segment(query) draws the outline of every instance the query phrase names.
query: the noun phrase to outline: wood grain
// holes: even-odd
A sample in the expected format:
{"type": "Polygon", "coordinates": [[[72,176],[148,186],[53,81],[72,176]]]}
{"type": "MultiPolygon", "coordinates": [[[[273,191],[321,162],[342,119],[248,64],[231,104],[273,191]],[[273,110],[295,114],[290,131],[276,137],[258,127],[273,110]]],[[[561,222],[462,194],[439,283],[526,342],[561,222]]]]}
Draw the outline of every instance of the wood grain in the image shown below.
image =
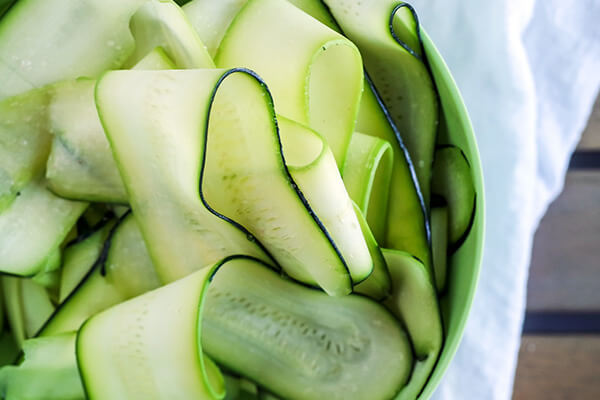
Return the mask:
{"type": "Polygon", "coordinates": [[[519,357],[519,365],[517,370],[513,400],[595,400],[600,399],[600,336],[523,336],[519,357]]]}
{"type": "Polygon", "coordinates": [[[594,171],[571,171],[567,175],[564,191],[550,207],[535,236],[528,288],[527,310],[546,311],[600,311],[600,170],[594,171]]]}
{"type": "Polygon", "coordinates": [[[600,149],[600,97],[598,97],[595,104],[586,129],[583,133],[582,138],[578,146],[577,150],[596,150],[600,149]]]}

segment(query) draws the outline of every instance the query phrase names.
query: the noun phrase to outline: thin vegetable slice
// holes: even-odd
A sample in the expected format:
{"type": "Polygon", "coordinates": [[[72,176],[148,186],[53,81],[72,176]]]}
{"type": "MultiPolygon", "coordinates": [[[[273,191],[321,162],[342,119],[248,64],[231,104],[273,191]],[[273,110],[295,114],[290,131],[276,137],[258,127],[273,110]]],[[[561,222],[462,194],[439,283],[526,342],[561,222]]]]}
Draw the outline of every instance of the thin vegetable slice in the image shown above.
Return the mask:
{"type": "Polygon", "coordinates": [[[203,316],[202,341],[204,351],[225,367],[254,381],[283,399],[391,399],[408,379],[412,365],[412,356],[409,343],[400,325],[381,305],[363,296],[330,297],[321,292],[300,286],[281,278],[277,273],[252,260],[237,258],[225,263],[216,274],[207,290],[203,316]]]}
{"type": "Polygon", "coordinates": [[[0,272],[23,276],[31,276],[44,269],[48,257],[59,246],[86,207],[88,203],[70,201],[55,196],[46,190],[43,181],[34,181],[21,190],[20,194],[7,210],[0,215],[0,272]]]}
{"type": "Polygon", "coordinates": [[[352,136],[343,173],[344,181],[350,197],[354,200],[365,217],[378,243],[384,243],[387,228],[389,191],[391,184],[394,157],[391,145],[382,139],[356,132],[352,136]]]}
{"type": "Polygon", "coordinates": [[[181,8],[171,1],[159,0],[147,0],[136,12],[132,17],[130,23],[130,28],[135,40],[135,50],[126,63],[125,67],[130,67],[136,64],[149,52],[154,48],[161,46],[178,68],[214,68],[214,64],[204,45],[200,39],[181,8]]]}
{"type": "Polygon", "coordinates": [[[20,190],[24,188],[29,182],[39,176],[43,170],[45,161],[48,155],[51,139],[47,129],[47,108],[51,96],[48,89],[39,89],[0,102],[0,214],[7,209],[19,194],[20,190]]]}
{"type": "Polygon", "coordinates": [[[323,225],[346,260],[353,282],[357,283],[363,281],[373,270],[373,261],[352,203],[336,165],[332,152],[322,137],[310,129],[296,122],[280,116],[278,122],[283,153],[286,165],[294,181],[298,186],[304,197],[323,225]]]}
{"type": "Polygon", "coordinates": [[[362,212],[355,202],[354,208],[373,261],[373,270],[367,279],[355,286],[354,292],[366,295],[378,301],[382,301],[391,295],[392,291],[392,285],[391,276],[381,250],[362,212]]]}
{"type": "Polygon", "coordinates": [[[175,65],[162,47],[158,46],[151,51],[143,58],[136,64],[131,69],[138,70],[155,70],[176,69],[175,65]]]}
{"type": "MultiPolygon", "coordinates": [[[[128,198],[110,148],[109,144],[98,116],[94,98],[95,80],[80,79],[75,81],[68,81],[56,86],[50,101],[49,111],[50,129],[54,136],[46,168],[46,177],[50,190],[62,197],[78,200],[127,204],[128,198]]],[[[162,49],[159,47],[154,49],[135,65],[134,70],[154,70],[175,69],[174,65],[162,49]]]]}
{"type": "Polygon", "coordinates": [[[247,70],[197,70],[152,72],[122,71],[109,73],[99,83],[96,92],[98,108],[128,192],[133,209],[162,281],[169,282],[232,253],[239,253],[261,257],[263,261],[272,262],[263,249],[268,249],[289,274],[310,284],[315,282],[331,294],[347,294],[351,289],[351,279],[347,267],[323,226],[290,176],[284,164],[270,96],[263,82],[247,70]],[[245,229],[230,212],[252,225],[252,231],[245,229]]]}
{"type": "Polygon", "coordinates": [[[163,399],[167,400],[206,399],[219,399],[224,397],[224,383],[221,374],[211,362],[206,363],[201,346],[202,313],[204,296],[213,268],[204,268],[178,281],[118,305],[91,318],[79,331],[77,342],[77,359],[88,399],[138,400],[163,399]]]}
{"type": "MultiPolygon", "coordinates": [[[[427,208],[411,158],[398,129],[395,124],[387,108],[369,76],[365,74],[365,83],[356,126],[357,131],[380,138],[391,144],[394,155],[387,220],[395,223],[388,224],[385,240],[378,241],[384,246],[405,251],[415,255],[425,263],[433,280],[433,273],[430,250],[430,231],[427,208]]],[[[294,4],[317,19],[337,30],[341,31],[335,20],[320,0],[291,0],[294,4]]],[[[395,16],[394,21],[399,18],[395,16]]]]}
{"type": "Polygon", "coordinates": [[[52,147],[47,163],[46,176],[49,188],[58,195],[70,199],[103,202],[113,202],[126,203],[127,197],[117,168],[113,160],[109,145],[98,117],[94,101],[94,90],[96,82],[92,80],[79,80],[64,83],[56,89],[50,105],[50,119],[51,129],[54,136],[52,147]]]}
{"type": "Polygon", "coordinates": [[[431,209],[432,248],[433,264],[435,272],[436,284],[438,292],[442,292],[446,285],[448,254],[448,209],[447,205],[437,206],[434,205],[431,209]]]}
{"type": "Polygon", "coordinates": [[[131,16],[146,0],[83,0],[66,2],[62,0],[23,0],[14,5],[0,21],[0,99],[16,95],[33,88],[68,79],[75,79],[82,76],[95,77],[106,70],[120,67],[133,51],[134,45],[128,24],[131,16]]]}
{"type": "Polygon", "coordinates": [[[432,188],[433,193],[444,198],[448,205],[448,240],[450,249],[455,250],[460,246],[470,231],[475,211],[475,191],[469,163],[465,155],[458,147],[452,146],[444,146],[437,149],[434,165],[432,188]]]}
{"type": "Polygon", "coordinates": [[[279,114],[313,128],[325,137],[340,168],[343,166],[346,150],[355,124],[363,83],[362,62],[359,52],[353,44],[341,35],[323,25],[287,2],[275,0],[250,0],[236,16],[220,45],[215,61],[218,67],[247,67],[257,72],[268,84],[273,94],[279,114]],[[286,60],[281,63],[273,60],[286,60]]]}
{"type": "Polygon", "coordinates": [[[248,0],[221,0],[217,1],[209,0],[195,0],[188,3],[182,8],[194,28],[205,45],[210,56],[214,57],[216,54],[221,41],[233,19],[248,0]]]}
{"type": "Polygon", "coordinates": [[[61,268],[61,276],[59,294],[59,303],[61,303],[67,298],[83,279],[99,256],[106,240],[113,226],[115,221],[112,220],[101,227],[95,232],[88,237],[65,248],[63,260],[63,264],[61,268]]]}
{"type": "Polygon", "coordinates": [[[23,344],[24,360],[17,366],[7,366],[0,369],[0,392],[5,399],[10,400],[36,399],[53,400],[79,400],[85,398],[75,358],[75,344],[76,336],[74,332],[46,338],[29,339],[23,344]]]}
{"type": "Polygon", "coordinates": [[[388,221],[386,237],[382,244],[385,247],[406,251],[422,260],[430,272],[432,279],[434,275],[431,260],[430,237],[429,222],[427,217],[425,204],[422,197],[412,164],[396,128],[390,121],[375,92],[367,80],[362,98],[357,128],[363,132],[381,138],[391,144],[394,150],[393,169],[388,204],[388,221]]]}
{"type": "Polygon", "coordinates": [[[415,356],[415,364],[410,378],[406,386],[402,388],[396,399],[401,400],[411,400],[416,398],[421,391],[436,363],[443,343],[443,329],[439,309],[436,289],[424,265],[417,259],[405,252],[387,249],[382,250],[392,277],[394,292],[384,304],[404,323],[412,343],[415,356]]]}
{"type": "Polygon", "coordinates": [[[324,0],[346,36],[356,44],[360,50],[367,70],[401,135],[413,162],[425,203],[429,204],[431,173],[438,121],[439,106],[434,84],[424,60],[419,39],[419,25],[413,10],[408,4],[390,0],[383,1],[355,0],[324,0]],[[417,46],[417,51],[409,46],[417,46]]]}
{"type": "Polygon", "coordinates": [[[126,215],[117,226],[113,227],[98,257],[88,270],[85,276],[58,308],[38,334],[40,336],[47,336],[77,330],[91,316],[121,302],[156,288],[160,284],[152,263],[135,220],[131,215],[126,215]]]}

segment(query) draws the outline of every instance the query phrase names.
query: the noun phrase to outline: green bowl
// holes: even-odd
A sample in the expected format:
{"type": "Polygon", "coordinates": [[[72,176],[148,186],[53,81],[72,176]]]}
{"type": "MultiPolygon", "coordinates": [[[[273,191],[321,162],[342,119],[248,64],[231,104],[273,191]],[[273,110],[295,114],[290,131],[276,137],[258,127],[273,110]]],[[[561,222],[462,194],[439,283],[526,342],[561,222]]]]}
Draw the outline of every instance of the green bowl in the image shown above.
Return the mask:
{"type": "Polygon", "coordinates": [[[463,245],[450,257],[447,289],[441,300],[441,308],[444,321],[445,341],[439,360],[418,400],[429,399],[437,387],[456,352],[462,337],[477,286],[482,257],[484,238],[484,188],[482,170],[476,139],[464,102],[453,78],[441,55],[427,34],[422,30],[423,45],[438,89],[441,102],[440,131],[440,141],[445,144],[454,144],[462,149],[470,162],[473,180],[476,192],[476,200],[475,213],[472,227],[463,245]]]}

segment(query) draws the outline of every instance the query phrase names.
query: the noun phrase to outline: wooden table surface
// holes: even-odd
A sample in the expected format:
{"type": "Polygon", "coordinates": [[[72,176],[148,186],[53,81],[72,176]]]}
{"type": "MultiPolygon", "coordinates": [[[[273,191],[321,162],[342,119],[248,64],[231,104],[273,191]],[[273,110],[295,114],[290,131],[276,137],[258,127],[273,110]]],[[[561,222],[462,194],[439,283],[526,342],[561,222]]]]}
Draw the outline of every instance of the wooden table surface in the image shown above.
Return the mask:
{"type": "Polygon", "coordinates": [[[550,207],[537,232],[534,243],[528,288],[527,309],[515,383],[513,400],[600,400],[600,101],[599,97],[583,137],[571,161],[563,192],[550,207]]]}

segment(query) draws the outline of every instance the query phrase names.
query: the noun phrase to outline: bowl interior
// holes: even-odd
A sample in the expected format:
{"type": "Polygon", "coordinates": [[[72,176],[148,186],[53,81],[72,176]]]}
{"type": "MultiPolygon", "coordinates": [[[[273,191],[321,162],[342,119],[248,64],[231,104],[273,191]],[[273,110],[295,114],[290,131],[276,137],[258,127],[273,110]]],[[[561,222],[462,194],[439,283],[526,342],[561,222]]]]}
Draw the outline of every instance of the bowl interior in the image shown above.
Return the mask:
{"type": "Polygon", "coordinates": [[[428,399],[435,390],[454,355],[461,340],[476,288],[481,264],[484,234],[484,190],[481,163],[475,137],[464,102],[445,62],[426,32],[422,31],[423,43],[439,94],[441,103],[440,130],[440,139],[443,144],[454,144],[463,150],[470,164],[476,192],[475,214],[472,227],[464,243],[450,258],[447,288],[441,299],[441,308],[444,321],[445,341],[439,360],[428,382],[418,400],[428,399]]]}

